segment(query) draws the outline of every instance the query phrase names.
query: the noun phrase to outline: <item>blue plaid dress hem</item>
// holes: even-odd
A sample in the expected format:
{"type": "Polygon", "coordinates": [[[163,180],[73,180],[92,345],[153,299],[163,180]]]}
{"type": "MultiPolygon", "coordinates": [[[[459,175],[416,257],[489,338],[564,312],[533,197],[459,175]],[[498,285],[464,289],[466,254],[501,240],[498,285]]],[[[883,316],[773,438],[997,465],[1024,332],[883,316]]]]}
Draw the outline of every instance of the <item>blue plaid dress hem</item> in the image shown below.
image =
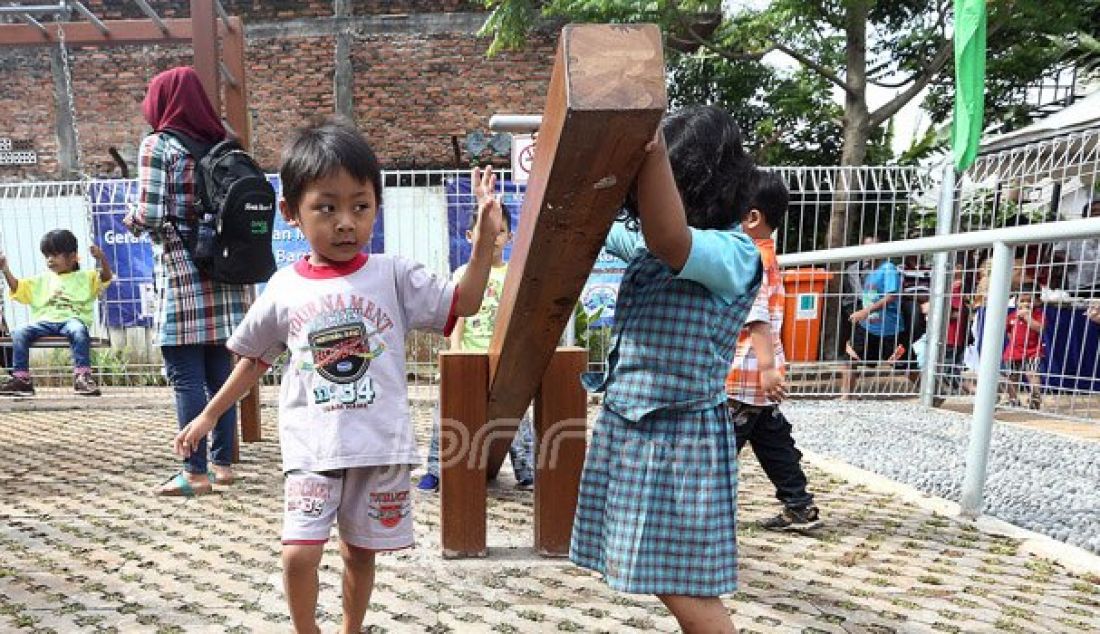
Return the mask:
{"type": "Polygon", "coordinates": [[[596,422],[581,481],[569,557],[577,565],[603,574],[610,588],[627,593],[712,597],[734,592],[737,588],[736,502],[738,470],[735,434],[725,405],[694,412],[657,411],[634,422],[603,408],[596,422]]]}

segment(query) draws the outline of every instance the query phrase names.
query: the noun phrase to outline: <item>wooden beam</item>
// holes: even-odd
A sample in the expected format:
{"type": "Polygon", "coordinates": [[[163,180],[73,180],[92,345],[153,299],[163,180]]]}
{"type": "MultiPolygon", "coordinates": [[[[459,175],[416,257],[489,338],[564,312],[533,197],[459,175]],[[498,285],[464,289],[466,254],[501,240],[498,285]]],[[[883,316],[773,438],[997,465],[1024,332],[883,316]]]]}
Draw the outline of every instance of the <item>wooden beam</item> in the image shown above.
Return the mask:
{"type": "Polygon", "coordinates": [[[535,400],[536,469],[534,499],[534,539],[536,551],[543,556],[563,557],[568,555],[581,475],[585,458],[587,421],[587,395],[576,379],[585,370],[588,360],[587,350],[582,347],[557,348],[548,367],[535,400]]]}
{"type": "Polygon", "coordinates": [[[567,25],[561,33],[531,174],[523,203],[519,233],[514,246],[489,353],[491,377],[488,413],[494,427],[487,465],[490,475],[498,471],[520,418],[534,396],[606,236],[643,159],[645,146],[652,138],[666,109],[665,76],[660,32],[655,25],[567,25]]]}
{"type": "Polygon", "coordinates": [[[241,435],[243,442],[258,442],[262,440],[262,430],[260,408],[260,385],[256,383],[239,403],[238,418],[241,435]]]}
{"type": "Polygon", "coordinates": [[[245,47],[244,28],[241,19],[237,17],[230,17],[229,26],[223,38],[223,44],[221,50],[221,60],[236,82],[227,82],[224,89],[226,119],[244,149],[250,150],[251,130],[248,103],[247,74],[245,63],[245,47]]]}
{"type": "MultiPolygon", "coordinates": [[[[231,17],[219,23],[223,31],[223,44],[220,50],[219,67],[223,65],[236,80],[226,82],[224,89],[225,101],[225,119],[238,141],[245,150],[250,150],[251,130],[248,108],[247,74],[245,68],[245,43],[243,22],[237,17],[231,17]]],[[[262,440],[260,405],[261,400],[260,385],[256,383],[240,403],[239,417],[243,440],[247,442],[256,442],[262,440]]]]}
{"type": "Polygon", "coordinates": [[[154,44],[191,44],[192,38],[191,18],[163,19],[170,33],[166,36],[152,21],[143,19],[125,20],[109,20],[101,23],[110,31],[106,34],[100,31],[98,26],[89,22],[79,22],[45,23],[46,36],[28,24],[0,24],[0,48],[56,46],[59,40],[57,33],[59,29],[64,29],[64,38],[67,46],[112,46],[154,44]]]}
{"type": "Polygon", "coordinates": [[[221,112],[220,76],[217,63],[219,59],[218,26],[217,16],[211,0],[191,0],[190,4],[193,27],[193,66],[216,112],[221,112]]]}
{"type": "Polygon", "coordinates": [[[486,538],[486,502],[487,491],[485,465],[480,450],[482,437],[487,430],[486,408],[488,388],[488,354],[459,351],[445,351],[440,353],[440,491],[441,542],[444,558],[484,557],[487,553],[486,538]]]}

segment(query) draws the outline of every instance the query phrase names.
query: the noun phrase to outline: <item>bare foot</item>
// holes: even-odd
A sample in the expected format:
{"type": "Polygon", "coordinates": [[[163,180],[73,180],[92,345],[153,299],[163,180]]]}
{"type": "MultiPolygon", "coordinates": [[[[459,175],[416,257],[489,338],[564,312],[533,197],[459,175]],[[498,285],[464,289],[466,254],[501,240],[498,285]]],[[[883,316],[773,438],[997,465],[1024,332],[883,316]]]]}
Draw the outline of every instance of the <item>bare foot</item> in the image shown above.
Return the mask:
{"type": "Polygon", "coordinates": [[[211,466],[215,484],[222,485],[231,485],[235,480],[235,476],[231,467],[216,464],[211,466]]]}

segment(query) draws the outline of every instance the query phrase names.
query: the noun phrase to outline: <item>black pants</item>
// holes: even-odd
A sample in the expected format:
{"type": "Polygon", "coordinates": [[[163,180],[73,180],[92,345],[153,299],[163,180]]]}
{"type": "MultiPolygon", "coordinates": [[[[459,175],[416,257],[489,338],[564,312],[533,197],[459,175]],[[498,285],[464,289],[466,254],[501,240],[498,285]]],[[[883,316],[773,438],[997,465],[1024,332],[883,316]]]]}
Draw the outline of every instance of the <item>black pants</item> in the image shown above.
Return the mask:
{"type": "Polygon", "coordinates": [[[807,492],[807,479],[800,465],[802,454],[796,447],[791,432],[792,426],[777,407],[762,407],[750,406],[734,401],[730,401],[731,414],[735,429],[738,454],[746,443],[751,443],[754,454],[766,474],[776,489],[776,497],[786,508],[801,509],[813,504],[813,496],[807,492]]]}

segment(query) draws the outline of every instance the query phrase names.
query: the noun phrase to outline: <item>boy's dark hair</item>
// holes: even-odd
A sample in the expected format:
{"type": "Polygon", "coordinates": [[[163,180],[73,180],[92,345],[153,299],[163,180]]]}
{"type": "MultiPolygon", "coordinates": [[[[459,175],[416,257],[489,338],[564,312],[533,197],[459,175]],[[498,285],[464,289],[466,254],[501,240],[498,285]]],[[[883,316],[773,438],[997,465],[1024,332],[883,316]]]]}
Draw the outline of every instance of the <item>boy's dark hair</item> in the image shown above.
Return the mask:
{"type": "MultiPolygon", "coordinates": [[[[733,117],[717,106],[691,106],[666,116],[662,125],[672,171],[685,209],[687,225],[700,229],[728,229],[735,225],[747,211],[748,197],[754,164],[742,147],[742,134],[733,117]]],[[[628,221],[637,219],[637,200],[631,195],[625,206],[625,215],[628,221]]]]}
{"type": "Polygon", "coordinates": [[[297,131],[284,147],[280,175],[284,198],[292,209],[297,209],[305,189],[313,182],[332,175],[341,168],[358,181],[364,183],[369,181],[373,186],[376,202],[380,208],[382,202],[382,180],[379,162],[364,135],[346,118],[333,116],[318,121],[297,131]]]}
{"type": "MultiPolygon", "coordinates": [[[[469,215],[466,230],[468,232],[472,232],[475,228],[478,216],[476,203],[469,215]]],[[[512,222],[511,215],[507,207],[502,207],[502,217],[507,232],[512,232],[512,222]]]]}
{"type": "MultiPolygon", "coordinates": [[[[44,256],[76,254],[78,250],[78,242],[76,237],[71,231],[64,229],[56,229],[50,231],[43,236],[40,243],[40,250],[44,256]]],[[[79,263],[73,269],[79,268],[79,263]]]]}
{"type": "Polygon", "coordinates": [[[788,209],[790,197],[788,189],[783,179],[776,173],[756,170],[755,174],[754,183],[745,214],[754,209],[759,211],[768,227],[773,230],[779,228],[788,209]]]}

